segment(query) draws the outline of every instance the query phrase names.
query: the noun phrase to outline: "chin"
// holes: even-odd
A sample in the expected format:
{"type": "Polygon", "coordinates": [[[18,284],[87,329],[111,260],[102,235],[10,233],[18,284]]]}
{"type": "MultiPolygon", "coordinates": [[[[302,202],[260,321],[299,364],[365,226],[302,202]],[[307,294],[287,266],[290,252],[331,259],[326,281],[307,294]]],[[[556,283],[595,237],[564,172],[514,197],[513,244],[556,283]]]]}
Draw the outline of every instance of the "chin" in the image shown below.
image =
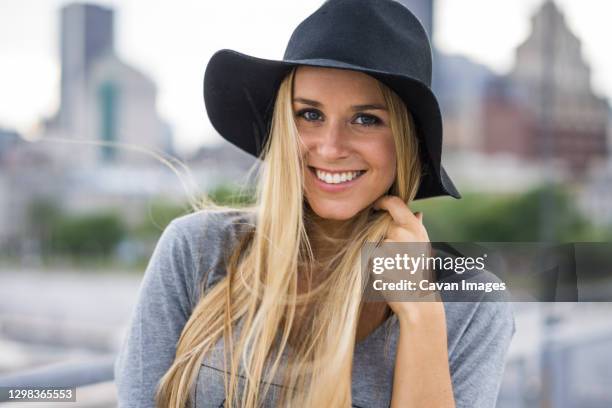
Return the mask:
{"type": "Polygon", "coordinates": [[[325,219],[341,221],[347,220],[355,216],[359,212],[360,208],[352,208],[348,206],[336,203],[333,205],[321,205],[316,203],[313,205],[311,205],[312,210],[320,217],[325,219]]]}

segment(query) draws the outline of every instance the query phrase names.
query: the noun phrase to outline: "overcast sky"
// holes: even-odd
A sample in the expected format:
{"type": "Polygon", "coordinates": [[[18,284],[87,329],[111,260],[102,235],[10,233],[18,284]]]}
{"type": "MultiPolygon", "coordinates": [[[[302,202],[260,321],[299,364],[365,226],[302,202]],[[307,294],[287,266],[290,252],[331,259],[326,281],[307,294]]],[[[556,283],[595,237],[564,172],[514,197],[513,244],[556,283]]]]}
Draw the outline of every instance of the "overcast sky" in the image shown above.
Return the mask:
{"type": "MultiPolygon", "coordinates": [[[[233,0],[97,0],[93,3],[113,6],[116,10],[116,47],[120,57],[151,77],[158,85],[158,108],[161,114],[172,126],[179,149],[189,149],[204,143],[218,140],[205,114],[202,96],[202,78],[207,61],[216,50],[226,48],[265,58],[281,59],[288,39],[295,26],[321,4],[322,0],[233,0]]],[[[59,10],[68,0],[1,0],[0,6],[0,127],[14,127],[25,133],[31,132],[36,122],[43,116],[50,116],[58,107],[60,70],[58,56],[59,10]]],[[[514,56],[513,50],[528,34],[530,17],[544,0],[437,0],[434,41],[442,51],[464,54],[500,73],[506,72],[512,65],[514,56]]],[[[564,10],[569,26],[583,41],[583,54],[593,70],[593,87],[598,94],[610,98],[612,94],[612,55],[607,39],[612,38],[612,26],[609,21],[612,11],[612,2],[603,0],[555,0],[564,10]]]]}

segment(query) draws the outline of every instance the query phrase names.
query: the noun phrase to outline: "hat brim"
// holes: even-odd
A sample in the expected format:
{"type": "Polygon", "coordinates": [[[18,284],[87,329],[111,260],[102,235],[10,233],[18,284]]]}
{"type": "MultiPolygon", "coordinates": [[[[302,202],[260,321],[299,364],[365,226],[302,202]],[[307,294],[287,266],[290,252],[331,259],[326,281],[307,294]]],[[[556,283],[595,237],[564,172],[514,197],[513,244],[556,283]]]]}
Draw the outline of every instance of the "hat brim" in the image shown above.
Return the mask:
{"type": "Polygon", "coordinates": [[[457,198],[461,196],[441,164],[442,136],[442,118],[437,100],[428,86],[411,77],[366,68],[334,60],[324,59],[294,60],[274,60],[258,58],[231,50],[224,49],[216,52],[211,58],[205,71],[203,92],[206,110],[212,125],[222,137],[243,150],[257,157],[261,152],[268,134],[276,93],[283,79],[293,67],[301,65],[354,70],[369,74],[394,90],[404,102],[415,120],[422,158],[424,162],[424,173],[415,199],[446,195],[457,198]]]}

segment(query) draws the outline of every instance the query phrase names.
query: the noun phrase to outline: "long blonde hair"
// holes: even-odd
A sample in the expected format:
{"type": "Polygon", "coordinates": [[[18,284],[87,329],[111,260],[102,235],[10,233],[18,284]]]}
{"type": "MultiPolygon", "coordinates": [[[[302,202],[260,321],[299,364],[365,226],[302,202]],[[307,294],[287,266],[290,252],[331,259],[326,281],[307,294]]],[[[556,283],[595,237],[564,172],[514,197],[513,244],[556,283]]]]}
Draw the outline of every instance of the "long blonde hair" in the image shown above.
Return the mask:
{"type": "MultiPolygon", "coordinates": [[[[224,344],[226,406],[257,407],[261,404],[270,387],[270,381],[283,366],[284,385],[279,404],[292,407],[349,407],[351,402],[351,375],[353,354],[366,277],[362,276],[359,259],[361,248],[365,242],[381,242],[392,220],[386,212],[373,212],[370,205],[350,220],[350,240],[344,240],[333,257],[323,262],[315,259],[312,248],[313,236],[304,197],[304,165],[300,153],[298,132],[293,118],[292,95],[295,68],[281,82],[276,98],[269,136],[261,156],[263,166],[257,180],[256,203],[251,209],[256,215],[257,225],[243,236],[228,262],[226,276],[201,296],[184,328],[177,345],[175,360],[160,382],[156,397],[158,406],[182,408],[190,404],[190,392],[199,372],[201,361],[223,337],[224,344]],[[313,266],[318,262],[327,271],[323,280],[311,290],[298,294],[298,279],[312,280],[313,266]],[[244,373],[245,383],[240,394],[237,374],[241,369],[244,373]],[[289,340],[298,332],[300,341],[294,347],[289,340]],[[236,341],[233,330],[239,322],[242,328],[236,341]],[[289,357],[287,364],[280,365],[285,351],[289,357]],[[306,323],[297,325],[297,315],[306,323]],[[298,310],[306,310],[301,317],[298,310]]],[[[389,193],[398,196],[408,203],[415,198],[421,175],[421,167],[413,119],[400,98],[384,84],[378,82],[389,110],[397,155],[397,177],[389,193]]]]}

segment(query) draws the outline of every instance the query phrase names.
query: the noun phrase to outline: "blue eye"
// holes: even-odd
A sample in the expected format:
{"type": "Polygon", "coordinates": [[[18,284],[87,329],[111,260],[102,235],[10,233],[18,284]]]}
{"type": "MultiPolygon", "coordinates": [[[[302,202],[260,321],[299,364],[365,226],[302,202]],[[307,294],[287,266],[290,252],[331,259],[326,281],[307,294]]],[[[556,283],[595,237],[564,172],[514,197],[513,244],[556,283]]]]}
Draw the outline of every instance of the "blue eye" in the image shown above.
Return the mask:
{"type": "Polygon", "coordinates": [[[360,114],[357,118],[357,120],[362,119],[360,124],[359,120],[357,123],[362,125],[365,126],[372,126],[377,125],[381,123],[380,119],[375,116],[366,114],[360,114]]]}
{"type": "Polygon", "coordinates": [[[309,109],[305,109],[298,112],[297,112],[296,116],[299,117],[303,118],[308,121],[315,121],[319,120],[321,115],[319,114],[321,113],[316,110],[309,109]]]}

